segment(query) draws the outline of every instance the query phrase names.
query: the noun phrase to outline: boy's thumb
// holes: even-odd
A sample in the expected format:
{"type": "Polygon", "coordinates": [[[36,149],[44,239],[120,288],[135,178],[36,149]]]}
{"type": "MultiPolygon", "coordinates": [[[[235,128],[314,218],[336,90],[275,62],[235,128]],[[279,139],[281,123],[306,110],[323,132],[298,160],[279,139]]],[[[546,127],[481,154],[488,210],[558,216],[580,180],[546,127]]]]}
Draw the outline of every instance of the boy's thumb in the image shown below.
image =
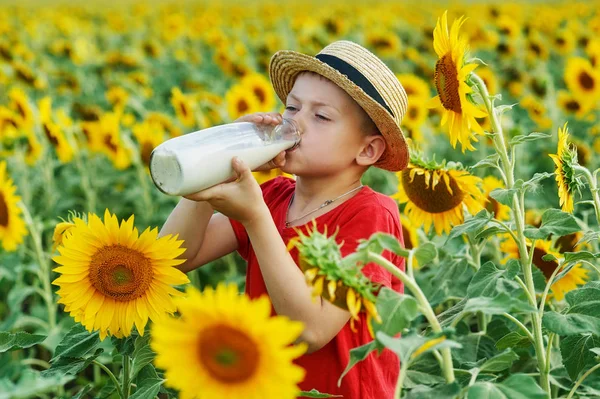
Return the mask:
{"type": "Polygon", "coordinates": [[[252,172],[251,171],[247,165],[243,160],[238,157],[233,157],[232,162],[232,166],[238,178],[239,179],[243,179],[246,174],[250,174],[252,172]]]}

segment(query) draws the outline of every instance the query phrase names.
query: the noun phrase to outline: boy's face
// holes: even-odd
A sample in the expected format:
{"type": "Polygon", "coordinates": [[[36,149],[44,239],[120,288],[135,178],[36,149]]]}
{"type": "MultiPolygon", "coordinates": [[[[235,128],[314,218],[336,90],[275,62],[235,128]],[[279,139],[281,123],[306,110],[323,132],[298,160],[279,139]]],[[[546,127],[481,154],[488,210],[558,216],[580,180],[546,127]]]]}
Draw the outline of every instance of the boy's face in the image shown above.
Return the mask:
{"type": "Polygon", "coordinates": [[[283,117],[292,119],[297,122],[302,133],[302,138],[298,147],[286,153],[286,161],[283,171],[301,176],[329,176],[342,172],[351,166],[363,147],[367,136],[361,131],[364,124],[364,117],[368,118],[365,112],[345,91],[329,80],[319,75],[312,73],[303,73],[298,76],[292,89],[287,98],[286,107],[283,117]]]}

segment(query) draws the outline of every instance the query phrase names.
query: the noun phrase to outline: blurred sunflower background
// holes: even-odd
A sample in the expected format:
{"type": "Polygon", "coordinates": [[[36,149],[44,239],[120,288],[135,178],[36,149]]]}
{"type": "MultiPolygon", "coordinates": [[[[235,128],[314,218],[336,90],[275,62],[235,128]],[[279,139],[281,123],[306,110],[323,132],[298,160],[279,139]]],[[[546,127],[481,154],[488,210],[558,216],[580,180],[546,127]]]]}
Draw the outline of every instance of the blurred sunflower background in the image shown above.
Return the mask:
{"type": "MultiPolygon", "coordinates": [[[[109,218],[128,219],[133,214],[139,231],[162,225],[179,199],[160,194],[149,177],[148,166],[151,149],[169,138],[232,121],[246,113],[284,110],[272,91],[267,72],[270,56],[280,48],[315,54],[332,41],[346,39],[361,43],[385,61],[403,84],[410,100],[402,129],[411,140],[415,155],[406,171],[396,174],[372,168],[362,182],[398,201],[407,247],[444,236],[467,215],[486,209],[500,220],[509,220],[510,210],[490,196],[490,191],[503,187],[502,177],[490,169],[468,167],[494,154],[491,141],[484,133],[494,129],[481,104],[476,104],[468,84],[448,85],[449,78],[462,79],[472,70],[484,81],[491,94],[501,96],[503,104],[514,104],[510,118],[502,118],[507,139],[537,131],[551,136],[517,153],[518,175],[529,176],[540,171],[554,172],[553,158],[559,142],[557,131],[567,123],[577,162],[591,170],[600,167],[600,21],[600,1],[541,3],[476,2],[420,3],[393,1],[249,2],[204,1],[102,4],[46,3],[19,5],[4,1],[0,7],[0,316],[0,331],[42,331],[50,337],[32,353],[13,356],[17,361],[0,352],[0,376],[15,386],[35,362],[19,362],[29,356],[47,363],[57,343],[74,321],[64,312],[49,316],[60,309],[56,303],[60,294],[72,313],[103,334],[128,335],[130,320],[115,318],[95,325],[82,301],[77,301],[71,278],[59,277],[62,295],[48,285],[59,276],[51,257],[58,254],[52,238],[55,226],[72,211],[95,214],[110,210],[109,218]],[[466,16],[454,26],[438,19],[448,9],[448,22],[466,16]],[[452,33],[460,28],[462,40],[452,33]]],[[[235,283],[243,291],[245,265],[235,253],[188,274],[192,284],[202,290],[224,280],[235,283]]],[[[539,194],[528,199],[528,225],[535,226],[534,211],[560,207],[557,185],[551,178],[540,182],[539,194]]],[[[579,266],[552,288],[551,301],[562,301],[565,293],[586,281],[590,274],[579,266]]],[[[533,264],[548,278],[555,265],[541,259],[544,254],[572,251],[577,240],[567,250],[556,240],[536,243],[540,255],[533,264]]],[[[499,262],[518,255],[518,249],[499,243],[482,254],[499,262]]],[[[64,270],[74,266],[75,277],[83,275],[80,254],[72,251],[58,259],[64,270]]],[[[592,207],[576,203],[583,198],[576,193],[574,213],[583,224],[595,224],[592,207]]],[[[134,317],[140,333],[159,301],[149,300],[147,309],[134,317]]],[[[64,237],[71,246],[78,242],[93,246],[93,236],[64,237]]],[[[278,170],[254,174],[260,183],[283,173],[278,170]]],[[[438,274],[418,269],[422,280],[438,274]]],[[[71,383],[62,393],[74,393],[79,384],[71,383]]],[[[95,309],[106,291],[87,306],[95,309]]],[[[126,229],[129,235],[135,229],[132,218],[126,229]]],[[[447,289],[444,294],[461,293],[461,289],[447,289]]],[[[80,219],[78,230],[89,228],[80,219]]],[[[183,283],[183,275],[171,278],[183,283]]],[[[132,306],[116,301],[125,309],[132,306]]]]}

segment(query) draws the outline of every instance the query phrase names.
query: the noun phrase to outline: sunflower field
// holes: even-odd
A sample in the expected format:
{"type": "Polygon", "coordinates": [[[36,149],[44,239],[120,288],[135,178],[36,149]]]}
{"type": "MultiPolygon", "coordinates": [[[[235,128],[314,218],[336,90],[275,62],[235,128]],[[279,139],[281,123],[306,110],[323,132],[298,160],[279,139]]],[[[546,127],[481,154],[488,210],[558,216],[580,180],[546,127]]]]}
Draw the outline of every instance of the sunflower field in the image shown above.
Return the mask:
{"type": "MultiPolygon", "coordinates": [[[[394,71],[408,94],[409,104],[402,128],[412,147],[409,167],[396,174],[371,167],[362,182],[397,201],[405,245],[382,233],[365,240],[354,254],[342,258],[334,238],[315,231],[293,241],[304,261],[303,272],[314,293],[350,311],[353,322],[365,311],[374,341],[351,350],[346,372],[372,352],[386,346],[397,355],[401,366],[394,398],[599,398],[600,390],[600,195],[598,186],[600,134],[600,2],[342,2],[231,2],[221,1],[25,4],[2,2],[0,18],[0,398],[257,398],[334,397],[325,392],[299,390],[304,371],[293,362],[306,348],[293,344],[303,329],[302,323],[269,314],[269,300],[244,297],[245,263],[236,252],[186,274],[178,270],[186,244],[176,236],[161,236],[158,232],[180,198],[164,195],[154,186],[148,168],[151,150],[167,139],[234,120],[252,112],[284,111],[267,78],[270,56],[281,48],[314,55],[334,40],[353,40],[374,52],[394,71]],[[374,287],[359,270],[367,262],[374,262],[404,282],[404,294],[374,287]],[[405,258],[405,270],[398,270],[380,254],[387,249],[405,258]],[[344,297],[335,302],[336,286],[343,287],[344,297]]],[[[260,183],[284,172],[253,172],[260,183]]]]}

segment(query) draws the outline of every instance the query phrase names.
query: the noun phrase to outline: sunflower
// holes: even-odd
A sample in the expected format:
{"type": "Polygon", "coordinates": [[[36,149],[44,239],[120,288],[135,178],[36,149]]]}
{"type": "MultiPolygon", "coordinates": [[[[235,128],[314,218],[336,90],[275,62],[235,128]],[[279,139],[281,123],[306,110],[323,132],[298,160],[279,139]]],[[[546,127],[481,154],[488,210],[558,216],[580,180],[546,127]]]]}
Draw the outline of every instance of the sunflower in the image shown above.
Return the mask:
{"type": "Polygon", "coordinates": [[[427,109],[425,105],[426,99],[422,97],[413,97],[409,103],[405,114],[402,120],[402,124],[414,129],[421,127],[427,119],[428,114],[427,109]]]}
{"type": "Polygon", "coordinates": [[[413,74],[407,73],[402,74],[397,74],[396,76],[403,86],[408,97],[412,102],[414,98],[423,98],[430,99],[430,91],[429,86],[426,81],[419,77],[413,74]]]}
{"type": "Polygon", "coordinates": [[[119,120],[119,115],[115,113],[111,112],[103,115],[100,121],[99,134],[96,138],[100,140],[98,144],[101,152],[107,155],[117,169],[122,170],[128,168],[131,164],[131,159],[132,155],[130,149],[126,147],[122,141],[121,136],[119,120]]]}
{"type": "Polygon", "coordinates": [[[242,398],[253,399],[271,398],[292,399],[300,392],[298,386],[306,372],[292,361],[306,352],[306,344],[292,345],[303,331],[303,324],[280,315],[271,317],[271,305],[266,295],[254,300],[244,295],[240,295],[235,285],[219,284],[216,289],[208,288],[201,293],[191,286],[187,287],[187,297],[175,299],[181,317],[177,318],[167,318],[151,325],[151,347],[156,353],[155,365],[165,370],[166,384],[179,390],[182,399],[242,398]]]}
{"type": "Polygon", "coordinates": [[[175,110],[177,117],[182,122],[184,126],[188,127],[192,127],[196,125],[195,116],[195,103],[192,97],[187,95],[184,95],[179,88],[175,87],[171,91],[172,96],[171,99],[171,103],[175,110]]]}
{"type": "Polygon", "coordinates": [[[27,140],[25,146],[26,146],[25,155],[25,160],[27,165],[31,166],[35,165],[40,158],[42,151],[42,146],[36,136],[34,132],[29,132],[25,135],[27,140]]]}
{"type": "Polygon", "coordinates": [[[9,106],[18,115],[18,119],[17,119],[19,127],[27,129],[31,129],[34,124],[34,118],[33,109],[27,96],[24,91],[18,88],[12,88],[9,93],[9,97],[10,101],[9,106]]]}
{"type": "Polygon", "coordinates": [[[275,106],[275,96],[268,79],[261,74],[257,73],[247,74],[241,81],[240,84],[252,93],[253,93],[258,101],[260,111],[271,111],[275,106]]]}
{"type": "Polygon", "coordinates": [[[448,122],[451,145],[455,148],[457,141],[461,143],[463,153],[466,149],[475,150],[470,141],[478,141],[472,131],[481,134],[485,133],[474,118],[482,117],[487,114],[481,110],[471,101],[470,96],[473,91],[467,82],[468,76],[477,66],[476,64],[465,64],[464,61],[467,44],[466,40],[458,35],[460,27],[464,22],[463,17],[454,22],[449,33],[447,22],[447,12],[444,13],[440,22],[439,18],[434,31],[434,48],[439,58],[435,67],[434,81],[438,95],[429,101],[428,107],[443,107],[442,127],[448,122]]]}
{"type": "Polygon", "coordinates": [[[573,195],[575,191],[579,191],[582,184],[580,180],[575,176],[575,172],[573,166],[577,164],[577,155],[576,150],[568,141],[568,131],[566,122],[562,129],[558,129],[558,143],[557,154],[549,154],[556,166],[555,172],[561,208],[564,212],[573,213],[573,195]]]}
{"type": "Polygon", "coordinates": [[[549,129],[552,125],[552,120],[548,117],[546,108],[543,103],[532,95],[528,95],[523,97],[520,103],[521,106],[527,110],[530,117],[538,126],[541,129],[549,129]]]}
{"type": "Polygon", "coordinates": [[[569,90],[577,97],[585,98],[591,102],[592,102],[600,98],[600,71],[594,68],[588,60],[580,57],[572,57],[567,60],[564,75],[564,79],[569,90]]]}
{"type": "Polygon", "coordinates": [[[55,227],[52,238],[53,240],[52,252],[56,251],[58,246],[62,245],[64,238],[69,236],[71,231],[74,226],[75,228],[75,223],[68,221],[64,221],[58,223],[55,227]]]}
{"type": "Polygon", "coordinates": [[[547,61],[549,54],[548,46],[541,35],[537,31],[529,34],[527,38],[526,45],[526,58],[529,63],[532,64],[541,60],[547,61]]]}
{"type": "Polygon", "coordinates": [[[374,30],[368,30],[366,35],[365,42],[366,46],[372,49],[383,57],[399,57],[401,50],[401,43],[399,38],[393,31],[382,28],[379,28],[374,30]]]}
{"type": "Polygon", "coordinates": [[[15,251],[22,242],[27,233],[24,221],[21,217],[21,210],[18,205],[21,198],[16,195],[16,187],[7,172],[7,166],[5,161],[0,161],[0,242],[5,251],[15,251]]]}
{"type": "Polygon", "coordinates": [[[115,109],[120,110],[124,109],[127,104],[129,98],[129,94],[123,87],[116,86],[109,89],[105,94],[107,100],[115,109]]]}
{"type": "Polygon", "coordinates": [[[576,39],[572,31],[568,29],[560,29],[555,32],[553,39],[554,49],[561,55],[566,56],[572,54],[575,48],[576,44],[576,39]]]}
{"type": "Polygon", "coordinates": [[[574,115],[578,119],[583,118],[587,113],[593,109],[594,103],[589,101],[585,98],[583,98],[574,95],[568,91],[564,90],[559,90],[557,102],[560,107],[565,113],[574,115]]]}
{"type": "Polygon", "coordinates": [[[230,118],[234,120],[244,115],[260,111],[260,105],[254,94],[245,87],[239,84],[237,84],[230,88],[225,97],[227,103],[227,107],[230,118]]]}
{"type": "Polygon", "coordinates": [[[73,158],[74,154],[74,150],[65,135],[65,134],[59,125],[53,121],[52,116],[53,115],[52,108],[51,98],[47,96],[39,101],[38,105],[39,111],[39,115],[42,131],[52,146],[54,148],[59,159],[63,163],[69,163],[73,158]]]}
{"type": "MultiPolygon", "coordinates": [[[[561,301],[566,293],[585,283],[588,277],[588,271],[580,265],[576,265],[563,277],[559,280],[554,282],[551,287],[552,295],[557,301],[561,301]]],[[[552,242],[547,240],[537,240],[533,254],[533,263],[544,275],[547,281],[559,265],[556,260],[544,260],[543,257],[548,254],[554,255],[558,259],[562,255],[552,246],[552,242]]],[[[502,241],[500,245],[501,251],[507,255],[503,260],[504,263],[510,258],[519,259],[519,250],[513,239],[509,238],[502,241]]],[[[531,248],[531,243],[528,241],[527,246],[528,252],[531,248]]]]}
{"type": "Polygon", "coordinates": [[[474,214],[484,208],[485,196],[478,186],[481,182],[480,178],[470,175],[467,171],[418,162],[411,162],[407,168],[397,174],[399,182],[398,193],[392,196],[402,204],[406,202],[405,213],[416,226],[424,226],[425,231],[429,232],[433,224],[438,235],[444,232],[449,233],[453,225],[461,225],[464,220],[463,206],[466,206],[469,213],[474,214]]]}
{"type": "Polygon", "coordinates": [[[182,135],[181,129],[175,126],[170,117],[164,114],[156,112],[151,112],[146,115],[145,121],[150,123],[154,122],[158,122],[169,135],[171,137],[176,137],[182,135]]]}
{"type": "Polygon", "coordinates": [[[503,189],[504,185],[501,180],[493,176],[486,176],[483,180],[483,189],[486,196],[486,209],[495,216],[496,219],[503,221],[510,220],[510,209],[509,207],[498,202],[490,196],[491,191],[495,189],[503,189]]]}
{"type": "Polygon", "coordinates": [[[315,222],[311,231],[306,236],[300,229],[295,229],[298,235],[290,240],[287,245],[288,250],[297,249],[298,253],[299,266],[304,273],[307,284],[312,287],[313,298],[322,297],[341,309],[347,310],[351,316],[351,327],[354,331],[354,322],[359,320],[359,313],[363,307],[367,315],[367,325],[372,337],[373,335],[371,320],[375,319],[380,324],[381,320],[375,305],[376,300],[375,293],[377,287],[362,273],[360,265],[352,264],[343,265],[340,246],[336,241],[336,233],[327,237],[327,229],[322,233],[318,231],[315,222]]]}
{"type": "Polygon", "coordinates": [[[146,121],[135,125],[132,130],[135,137],[139,145],[139,151],[141,159],[145,166],[149,166],[150,156],[154,148],[155,148],[164,141],[165,132],[160,123],[156,122],[150,122],[146,121]]]}
{"type": "Polygon", "coordinates": [[[286,173],[277,168],[276,168],[266,171],[262,171],[252,172],[252,173],[259,184],[261,184],[274,178],[278,176],[283,176],[294,179],[296,178],[293,175],[286,173]]]}
{"type": "Polygon", "coordinates": [[[0,142],[5,139],[14,139],[21,135],[19,129],[20,129],[19,120],[20,118],[17,113],[6,107],[0,106],[0,142]]]}
{"type": "Polygon", "coordinates": [[[96,214],[88,214],[87,223],[78,217],[74,219],[75,226],[69,229],[68,235],[63,235],[62,242],[58,247],[59,256],[52,257],[60,266],[53,270],[61,274],[53,283],[61,288],[56,292],[60,297],[59,301],[77,322],[81,323],[88,331],[99,330],[101,340],[110,334],[118,337],[129,336],[134,325],[142,336],[149,317],[153,322],[176,310],[171,297],[183,294],[171,286],[190,282],[185,274],[174,267],[185,261],[176,258],[186,250],[180,247],[183,242],[170,235],[157,239],[158,230],[148,228],[140,235],[134,225],[134,217],[120,221],[106,209],[103,222],[96,214]]]}

